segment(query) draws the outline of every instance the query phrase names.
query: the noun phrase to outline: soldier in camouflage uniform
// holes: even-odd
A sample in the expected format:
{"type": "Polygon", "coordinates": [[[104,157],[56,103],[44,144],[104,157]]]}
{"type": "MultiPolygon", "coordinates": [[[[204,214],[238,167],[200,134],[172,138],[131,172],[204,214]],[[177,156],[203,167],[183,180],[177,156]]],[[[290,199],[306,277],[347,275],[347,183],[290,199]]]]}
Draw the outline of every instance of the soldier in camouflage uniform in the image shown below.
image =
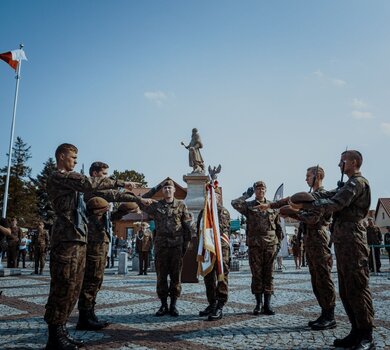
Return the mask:
{"type": "Polygon", "coordinates": [[[183,263],[183,257],[188,247],[191,237],[192,230],[191,223],[191,217],[184,202],[178,200],[174,198],[175,188],[174,182],[168,178],[163,184],[162,191],[163,195],[163,199],[146,207],[141,204],[139,208],[152,216],[155,222],[155,236],[154,241],[155,263],[157,278],[157,294],[161,301],[161,308],[157,311],[156,316],[162,316],[168,314],[177,317],[179,314],[176,306],[176,302],[181,293],[181,275],[183,263]],[[167,299],[170,295],[171,303],[168,310],[167,299]],[[170,284],[168,288],[168,275],[170,278],[170,284]]]}
{"type": "Polygon", "coordinates": [[[379,227],[374,224],[374,220],[371,216],[368,219],[368,224],[366,228],[367,232],[367,241],[370,250],[369,257],[369,265],[370,271],[374,271],[374,258],[375,262],[376,272],[380,272],[381,267],[380,254],[380,247],[370,247],[372,245],[381,245],[382,241],[383,241],[382,234],[379,227]]]}
{"type": "Polygon", "coordinates": [[[114,180],[107,178],[90,178],[73,171],[77,161],[77,148],[70,144],[62,144],[57,148],[56,153],[57,170],[49,177],[47,190],[49,198],[56,215],[56,220],[53,226],[51,238],[50,266],[51,282],[48,300],[46,305],[45,320],[48,324],[49,332],[49,337],[46,349],[67,350],[75,350],[83,343],[70,337],[66,329],[65,325],[79,296],[84,274],[85,267],[87,232],[87,224],[84,218],[82,193],[121,187],[132,188],[131,184],[118,180],[114,180]]]}
{"type": "Polygon", "coordinates": [[[281,227],[278,213],[274,210],[270,209],[263,211],[256,207],[260,204],[269,203],[265,198],[266,188],[266,184],[262,181],[258,181],[251,187],[240,197],[231,203],[234,209],[235,209],[247,218],[247,241],[249,257],[249,262],[252,274],[252,280],[251,289],[256,299],[256,305],[253,314],[257,316],[260,312],[267,315],[272,315],[275,313],[271,307],[271,294],[273,294],[273,272],[274,262],[277,252],[277,245],[281,243],[283,239],[283,232],[281,227]],[[249,202],[245,201],[250,198],[255,191],[255,200],[249,202]],[[264,305],[261,309],[262,298],[264,293],[264,305]]]}
{"type": "Polygon", "coordinates": [[[22,232],[20,228],[17,224],[17,220],[14,216],[11,220],[11,235],[10,235],[6,237],[7,243],[7,268],[16,268],[17,266],[17,257],[19,248],[19,244],[22,236],[22,232]]]}
{"type": "Polygon", "coordinates": [[[38,225],[37,233],[33,237],[32,241],[34,252],[34,258],[35,262],[34,266],[35,270],[35,274],[42,274],[45,264],[46,251],[47,251],[49,244],[49,236],[47,230],[44,229],[44,224],[41,220],[38,225]]]}
{"type": "MultiPolygon", "coordinates": [[[[230,215],[228,210],[222,206],[222,202],[221,189],[216,187],[215,192],[216,196],[219,225],[221,238],[221,243],[223,263],[224,280],[220,281],[217,280],[217,265],[215,262],[213,270],[208,273],[204,278],[207,298],[209,305],[204,310],[199,312],[199,316],[208,316],[209,321],[221,319],[222,317],[222,310],[228,299],[228,278],[229,270],[230,248],[229,238],[230,230],[230,215]]],[[[200,235],[200,222],[203,215],[203,211],[202,209],[198,215],[197,229],[199,238],[200,235]]]]}
{"type": "MultiPolygon", "coordinates": [[[[332,261],[331,252],[329,246],[329,238],[327,232],[327,228],[331,220],[331,213],[322,214],[319,210],[312,209],[310,210],[302,210],[294,212],[288,216],[301,222],[300,226],[303,230],[303,237],[306,250],[307,259],[313,291],[322,310],[320,317],[313,321],[309,321],[308,325],[314,330],[322,330],[336,328],[336,322],[334,318],[334,313],[336,296],[334,284],[331,277],[332,261]]],[[[306,181],[314,195],[326,192],[322,186],[322,182],[325,175],[324,170],[318,166],[307,168],[306,181]]],[[[275,209],[289,204],[289,197],[262,207],[263,210],[270,208],[275,209]]]]}
{"type": "Polygon", "coordinates": [[[335,246],[339,284],[339,294],[352,326],[350,334],[342,339],[337,339],[333,342],[335,347],[352,347],[357,350],[368,349],[374,349],[375,345],[372,336],[374,312],[371,293],[369,287],[369,276],[368,259],[369,251],[367,246],[366,231],[362,220],[368,215],[371,199],[369,182],[361,175],[360,170],[363,159],[360,152],[353,150],[342,152],[339,166],[349,179],[343,186],[336,190],[314,194],[315,202],[299,204],[296,208],[316,209],[324,213],[334,213],[334,222],[332,236],[335,246]]]}
{"type": "MultiPolygon", "coordinates": [[[[79,320],[76,327],[79,330],[99,330],[109,325],[107,321],[99,321],[95,313],[96,296],[100,289],[103,281],[104,273],[111,236],[111,227],[110,214],[108,210],[108,202],[135,202],[149,204],[151,200],[138,197],[130,193],[126,193],[113,189],[107,190],[99,190],[85,193],[85,200],[90,207],[87,213],[88,219],[88,236],[85,271],[78,303],[79,315],[79,320]]],[[[91,164],[89,171],[91,178],[104,178],[108,177],[107,170],[109,167],[106,163],[100,162],[95,162],[91,164]]],[[[134,182],[131,186],[137,186],[134,182]]]]}

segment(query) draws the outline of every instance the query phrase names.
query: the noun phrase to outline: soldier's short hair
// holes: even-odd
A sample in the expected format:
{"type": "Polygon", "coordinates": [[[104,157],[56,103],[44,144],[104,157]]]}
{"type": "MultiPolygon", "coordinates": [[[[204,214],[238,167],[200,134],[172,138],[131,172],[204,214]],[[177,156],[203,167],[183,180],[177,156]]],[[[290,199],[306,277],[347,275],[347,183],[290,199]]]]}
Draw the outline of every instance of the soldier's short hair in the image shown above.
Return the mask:
{"type": "Polygon", "coordinates": [[[325,176],[325,173],[322,167],[318,166],[312,166],[307,169],[308,172],[310,172],[318,178],[322,180],[325,176]]]}
{"type": "Polygon", "coordinates": [[[92,176],[94,171],[99,172],[104,169],[108,169],[109,167],[109,165],[103,162],[97,161],[92,163],[89,169],[89,175],[92,176]]]}
{"type": "Polygon", "coordinates": [[[362,154],[359,151],[355,150],[347,150],[342,153],[343,156],[344,154],[346,158],[352,161],[355,160],[358,168],[360,168],[362,164],[363,160],[362,154]]]}
{"type": "Polygon", "coordinates": [[[70,151],[72,151],[76,153],[78,153],[78,151],[77,147],[71,144],[66,143],[62,143],[64,144],[59,145],[56,150],[55,153],[55,157],[57,161],[59,160],[59,156],[62,154],[67,153],[70,151]]]}

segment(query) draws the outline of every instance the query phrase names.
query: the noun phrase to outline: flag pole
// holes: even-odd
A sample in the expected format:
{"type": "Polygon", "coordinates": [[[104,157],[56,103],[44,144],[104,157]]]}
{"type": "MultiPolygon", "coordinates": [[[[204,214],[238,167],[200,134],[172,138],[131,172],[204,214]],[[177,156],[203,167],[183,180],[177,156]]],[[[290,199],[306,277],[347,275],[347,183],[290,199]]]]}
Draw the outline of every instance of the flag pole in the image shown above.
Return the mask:
{"type": "MultiPolygon", "coordinates": [[[[10,174],[12,159],[12,151],[14,135],[15,125],[16,119],[16,115],[18,96],[19,85],[22,60],[19,60],[18,63],[16,78],[16,84],[14,102],[13,111],[13,115],[11,129],[8,158],[8,163],[6,181],[4,195],[3,199],[2,218],[6,218],[7,209],[8,195],[9,184],[10,178],[10,174]]],[[[22,44],[20,44],[20,50],[25,46],[22,44]]]]}

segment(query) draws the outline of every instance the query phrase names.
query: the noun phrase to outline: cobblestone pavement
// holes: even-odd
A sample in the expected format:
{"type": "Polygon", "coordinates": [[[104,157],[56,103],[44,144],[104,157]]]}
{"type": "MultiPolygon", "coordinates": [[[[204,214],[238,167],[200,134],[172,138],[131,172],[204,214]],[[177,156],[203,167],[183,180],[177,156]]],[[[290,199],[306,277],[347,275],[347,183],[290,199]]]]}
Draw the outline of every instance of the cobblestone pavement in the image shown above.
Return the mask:
{"type": "MultiPolygon", "coordinates": [[[[113,322],[109,327],[99,332],[76,331],[77,310],[72,314],[68,326],[71,334],[87,342],[85,349],[198,349],[202,350],[215,349],[332,349],[333,338],[345,336],[351,329],[339,298],[337,301],[336,313],[338,328],[326,331],[312,331],[307,325],[308,321],[316,318],[320,311],[311,289],[310,278],[307,268],[296,270],[288,259],[283,273],[275,273],[276,293],[272,301],[277,315],[271,316],[253,316],[254,299],[250,292],[250,272],[246,261],[241,262],[240,271],[230,273],[230,291],[229,300],[224,309],[224,316],[222,320],[211,322],[206,321],[198,316],[198,312],[206,306],[205,289],[202,281],[197,284],[183,284],[183,293],[177,304],[180,314],[178,318],[167,316],[158,318],[153,315],[159,306],[155,291],[155,273],[150,273],[146,276],[138,276],[136,272],[130,272],[126,276],[113,274],[114,269],[107,270],[102,290],[99,294],[96,307],[98,316],[113,322]]],[[[3,292],[0,298],[0,349],[42,349],[45,345],[47,337],[47,329],[42,317],[49,289],[49,273],[46,269],[43,276],[31,275],[31,269],[26,269],[21,276],[4,277],[0,279],[0,288],[3,292]]],[[[374,334],[378,349],[390,349],[390,285],[388,261],[383,261],[384,273],[371,277],[370,284],[374,299],[376,328],[374,334]]],[[[337,277],[335,272],[333,276],[337,284],[337,277]]]]}

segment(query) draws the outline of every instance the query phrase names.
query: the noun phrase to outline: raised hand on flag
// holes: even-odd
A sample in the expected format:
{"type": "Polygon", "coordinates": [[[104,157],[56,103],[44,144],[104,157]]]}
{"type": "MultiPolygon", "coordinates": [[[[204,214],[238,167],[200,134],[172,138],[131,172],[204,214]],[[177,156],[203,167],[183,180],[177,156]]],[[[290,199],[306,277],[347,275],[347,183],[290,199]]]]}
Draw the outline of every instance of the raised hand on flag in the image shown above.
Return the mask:
{"type": "Polygon", "coordinates": [[[22,60],[27,60],[25,53],[23,49],[19,49],[11,51],[0,54],[0,59],[6,62],[7,63],[16,71],[18,67],[19,62],[22,60]]]}

